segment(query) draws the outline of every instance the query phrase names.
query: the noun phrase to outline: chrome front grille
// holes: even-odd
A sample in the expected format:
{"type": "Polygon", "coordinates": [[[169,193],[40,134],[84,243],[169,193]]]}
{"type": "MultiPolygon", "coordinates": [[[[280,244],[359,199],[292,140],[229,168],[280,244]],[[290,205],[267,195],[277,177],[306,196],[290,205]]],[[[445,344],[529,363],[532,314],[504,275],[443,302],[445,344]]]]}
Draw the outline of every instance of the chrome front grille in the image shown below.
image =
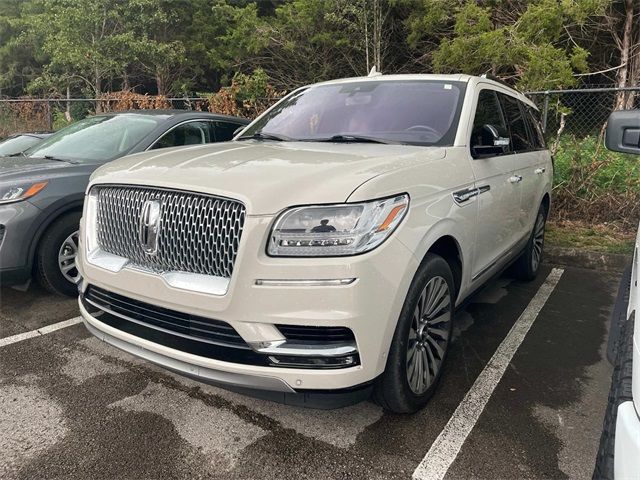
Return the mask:
{"type": "Polygon", "coordinates": [[[97,216],[96,220],[98,244],[101,250],[128,259],[131,264],[157,272],[178,271],[227,278],[232,274],[245,219],[245,208],[243,204],[233,200],[189,192],[132,186],[99,186],[92,189],[92,194],[97,194],[97,216]],[[157,248],[150,254],[141,241],[141,216],[144,204],[150,200],[160,201],[160,218],[157,236],[157,248]]]}

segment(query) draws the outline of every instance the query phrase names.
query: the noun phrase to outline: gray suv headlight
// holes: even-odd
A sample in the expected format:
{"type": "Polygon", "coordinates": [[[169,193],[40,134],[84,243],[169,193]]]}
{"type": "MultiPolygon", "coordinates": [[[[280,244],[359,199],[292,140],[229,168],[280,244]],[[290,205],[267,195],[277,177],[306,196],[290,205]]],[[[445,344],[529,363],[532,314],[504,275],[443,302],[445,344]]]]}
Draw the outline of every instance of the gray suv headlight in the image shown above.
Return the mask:
{"type": "Polygon", "coordinates": [[[409,197],[406,193],[397,196],[360,203],[311,206],[293,208],[286,211],[277,219],[271,233],[267,251],[270,256],[349,256],[370,251],[385,241],[400,223],[408,211],[409,197]]]}
{"type": "Polygon", "coordinates": [[[25,200],[35,195],[45,188],[48,182],[46,180],[41,182],[26,182],[8,185],[0,185],[0,204],[11,203],[25,200]]]}

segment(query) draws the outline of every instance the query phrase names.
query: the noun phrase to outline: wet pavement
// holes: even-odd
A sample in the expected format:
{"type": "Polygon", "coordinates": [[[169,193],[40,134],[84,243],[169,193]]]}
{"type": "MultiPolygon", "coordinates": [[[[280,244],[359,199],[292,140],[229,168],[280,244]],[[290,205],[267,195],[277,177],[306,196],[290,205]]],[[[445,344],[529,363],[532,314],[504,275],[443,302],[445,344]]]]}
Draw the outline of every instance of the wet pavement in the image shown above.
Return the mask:
{"type": "MultiPolygon", "coordinates": [[[[526,284],[502,277],[492,282],[457,315],[456,336],[439,389],[425,409],[413,415],[389,415],[370,401],[332,411],[303,409],[251,398],[183,378],[125,354],[91,337],[81,324],[0,347],[0,479],[65,478],[168,479],[172,478],[257,479],[409,478],[474,382],[549,273],[547,266],[536,281],[526,284]]],[[[612,370],[604,357],[607,329],[619,279],[619,275],[567,267],[488,401],[487,405],[444,478],[591,478],[612,370]]],[[[34,287],[28,293],[5,289],[0,292],[0,339],[78,316],[76,301],[53,297],[34,287]]]]}

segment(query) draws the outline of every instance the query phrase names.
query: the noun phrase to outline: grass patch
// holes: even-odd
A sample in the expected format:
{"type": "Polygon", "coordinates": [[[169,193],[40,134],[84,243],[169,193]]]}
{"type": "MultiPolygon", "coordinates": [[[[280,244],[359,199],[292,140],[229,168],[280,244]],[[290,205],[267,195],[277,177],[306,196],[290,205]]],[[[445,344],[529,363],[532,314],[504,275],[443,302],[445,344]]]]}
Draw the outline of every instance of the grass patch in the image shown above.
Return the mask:
{"type": "Polygon", "coordinates": [[[569,248],[575,248],[588,251],[611,254],[632,254],[634,249],[635,232],[613,224],[604,224],[590,225],[582,222],[556,221],[548,221],[545,240],[548,245],[569,248]]]}

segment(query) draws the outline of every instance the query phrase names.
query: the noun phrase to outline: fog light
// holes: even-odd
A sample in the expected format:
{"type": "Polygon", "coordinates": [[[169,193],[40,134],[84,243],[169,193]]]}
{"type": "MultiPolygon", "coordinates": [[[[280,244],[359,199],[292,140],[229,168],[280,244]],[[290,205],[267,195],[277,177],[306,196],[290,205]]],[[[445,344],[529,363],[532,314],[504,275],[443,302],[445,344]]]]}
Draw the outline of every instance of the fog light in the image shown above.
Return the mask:
{"type": "Polygon", "coordinates": [[[338,357],[326,357],[271,355],[268,358],[272,366],[298,368],[345,368],[359,364],[359,358],[357,354],[338,357]]]}

